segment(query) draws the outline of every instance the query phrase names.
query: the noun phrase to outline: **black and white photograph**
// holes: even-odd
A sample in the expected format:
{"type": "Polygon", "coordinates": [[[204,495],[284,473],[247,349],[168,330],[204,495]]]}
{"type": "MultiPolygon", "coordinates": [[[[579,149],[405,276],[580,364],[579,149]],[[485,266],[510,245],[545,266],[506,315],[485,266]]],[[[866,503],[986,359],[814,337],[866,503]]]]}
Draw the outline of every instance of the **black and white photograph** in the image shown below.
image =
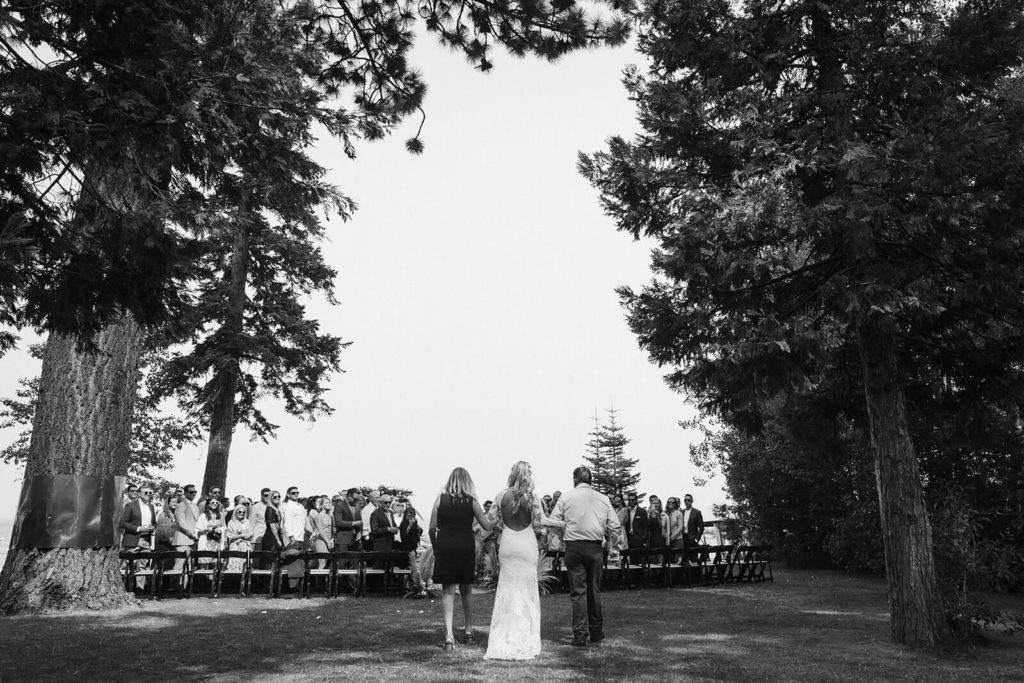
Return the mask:
{"type": "Polygon", "coordinates": [[[1024,674],[1024,2],[1013,0],[10,0],[0,3],[0,501],[0,681],[419,681],[1021,681],[1024,674]]]}

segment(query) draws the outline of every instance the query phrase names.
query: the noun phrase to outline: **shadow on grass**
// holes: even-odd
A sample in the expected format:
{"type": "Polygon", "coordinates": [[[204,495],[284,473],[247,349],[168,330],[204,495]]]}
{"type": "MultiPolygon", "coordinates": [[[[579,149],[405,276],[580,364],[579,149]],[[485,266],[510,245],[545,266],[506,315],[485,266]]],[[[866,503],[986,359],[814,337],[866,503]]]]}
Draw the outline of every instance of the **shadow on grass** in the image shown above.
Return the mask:
{"type": "MultiPolygon", "coordinates": [[[[572,648],[569,597],[559,594],[542,597],[543,654],[531,662],[483,661],[493,594],[474,595],[478,644],[443,653],[440,601],[375,597],[326,600],[206,598],[144,602],[141,608],[116,613],[0,618],[0,680],[123,680],[145,675],[162,679],[245,681],[391,680],[581,680],[599,678],[606,680],[1024,680],[1024,644],[1021,639],[996,638],[988,647],[950,658],[906,650],[890,644],[883,583],[871,579],[804,572],[788,574],[773,584],[692,589],[619,591],[604,594],[606,640],[596,646],[572,648]]],[[[461,608],[456,607],[456,627],[462,624],[461,608]]]]}

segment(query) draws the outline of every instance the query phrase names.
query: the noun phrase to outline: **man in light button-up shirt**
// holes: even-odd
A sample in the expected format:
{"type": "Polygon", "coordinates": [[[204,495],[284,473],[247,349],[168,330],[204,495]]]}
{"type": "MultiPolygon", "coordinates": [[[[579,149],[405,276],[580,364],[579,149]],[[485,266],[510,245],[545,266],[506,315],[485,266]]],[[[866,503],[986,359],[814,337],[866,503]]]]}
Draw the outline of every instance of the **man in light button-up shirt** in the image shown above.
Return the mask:
{"type": "Polygon", "coordinates": [[[564,528],[565,560],[570,586],[570,598],[572,606],[573,646],[586,646],[588,632],[592,644],[604,639],[602,611],[600,599],[600,581],[603,564],[603,547],[606,536],[616,537],[620,529],[620,522],[607,496],[591,488],[592,476],[588,467],[580,466],[573,471],[574,489],[560,498],[549,519],[548,525],[564,528]]]}

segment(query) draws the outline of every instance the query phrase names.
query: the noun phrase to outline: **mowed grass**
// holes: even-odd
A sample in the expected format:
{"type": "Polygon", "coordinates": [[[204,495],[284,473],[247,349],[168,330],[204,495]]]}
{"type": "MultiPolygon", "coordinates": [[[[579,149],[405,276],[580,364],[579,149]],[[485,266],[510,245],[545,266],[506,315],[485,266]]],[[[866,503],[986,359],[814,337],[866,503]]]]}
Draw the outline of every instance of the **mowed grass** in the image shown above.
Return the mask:
{"type": "MultiPolygon", "coordinates": [[[[112,613],[0,618],[0,679],[4,681],[98,680],[335,681],[392,680],[419,681],[562,681],[566,680],[695,681],[1024,681],[1024,638],[993,633],[981,644],[958,653],[941,655],[905,649],[890,643],[884,581],[834,572],[815,572],[780,569],[774,583],[689,589],[614,591],[603,594],[607,640],[585,648],[572,648],[568,594],[542,596],[543,654],[531,662],[483,661],[493,594],[474,594],[478,643],[472,646],[459,644],[452,655],[442,652],[441,602],[377,596],[333,599],[196,598],[142,603],[141,608],[112,613]]],[[[1024,598],[1008,598],[1008,606],[1024,610],[1024,598]]],[[[456,607],[456,627],[462,625],[461,609],[456,607]]]]}

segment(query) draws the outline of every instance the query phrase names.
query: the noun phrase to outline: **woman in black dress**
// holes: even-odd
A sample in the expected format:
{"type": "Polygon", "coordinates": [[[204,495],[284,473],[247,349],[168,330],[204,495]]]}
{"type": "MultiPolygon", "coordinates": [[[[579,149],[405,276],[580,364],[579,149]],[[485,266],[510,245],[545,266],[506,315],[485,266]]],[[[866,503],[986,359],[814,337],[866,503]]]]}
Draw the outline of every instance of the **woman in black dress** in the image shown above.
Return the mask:
{"type": "Polygon", "coordinates": [[[265,519],[266,529],[262,541],[262,550],[267,551],[280,551],[284,546],[281,528],[282,518],[280,508],[281,494],[277,491],[272,491],[270,497],[270,501],[267,505],[265,512],[265,519]]]}
{"type": "Polygon", "coordinates": [[[433,504],[429,526],[429,536],[433,546],[435,559],[433,581],[443,586],[442,598],[445,632],[444,650],[451,652],[454,648],[453,624],[455,588],[459,585],[464,613],[466,643],[471,644],[474,640],[472,625],[471,603],[472,585],[475,580],[475,546],[472,525],[474,518],[486,530],[491,530],[496,523],[485,515],[477,497],[472,479],[464,468],[457,467],[452,472],[444,488],[433,504]]]}

